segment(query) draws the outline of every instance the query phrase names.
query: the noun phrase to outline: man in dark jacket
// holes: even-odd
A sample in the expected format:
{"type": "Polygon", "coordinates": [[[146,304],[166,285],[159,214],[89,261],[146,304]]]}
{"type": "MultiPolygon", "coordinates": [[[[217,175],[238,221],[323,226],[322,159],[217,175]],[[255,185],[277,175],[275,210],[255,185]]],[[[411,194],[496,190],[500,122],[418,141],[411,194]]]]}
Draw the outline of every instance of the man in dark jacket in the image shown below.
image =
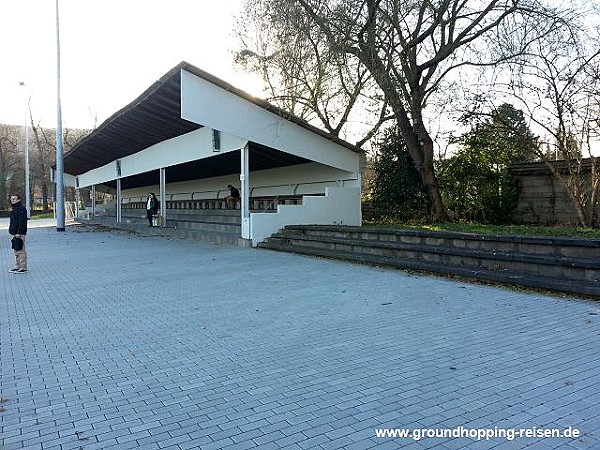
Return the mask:
{"type": "Polygon", "coordinates": [[[152,227],[153,225],[153,216],[157,215],[158,209],[158,201],[154,193],[150,192],[148,195],[147,205],[146,209],[147,215],[147,219],[149,223],[149,226],[152,227]]]}
{"type": "Polygon", "coordinates": [[[230,195],[225,197],[226,203],[226,207],[229,209],[235,209],[237,205],[237,204],[240,200],[240,193],[238,189],[231,185],[228,185],[227,188],[230,189],[230,195]]]}
{"type": "Polygon", "coordinates": [[[27,255],[25,249],[25,239],[27,232],[27,210],[21,203],[21,195],[15,194],[10,197],[12,209],[9,226],[9,234],[23,240],[23,247],[19,250],[15,250],[16,266],[14,269],[10,269],[9,272],[14,273],[27,273],[27,255]]]}

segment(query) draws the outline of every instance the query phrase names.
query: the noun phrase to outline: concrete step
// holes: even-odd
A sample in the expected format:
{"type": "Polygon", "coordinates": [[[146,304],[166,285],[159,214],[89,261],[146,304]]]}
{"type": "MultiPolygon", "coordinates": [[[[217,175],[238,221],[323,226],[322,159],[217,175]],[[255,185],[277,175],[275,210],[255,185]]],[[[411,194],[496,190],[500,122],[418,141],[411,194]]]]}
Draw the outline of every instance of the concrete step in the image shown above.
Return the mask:
{"type": "Polygon", "coordinates": [[[600,258],[600,239],[584,239],[557,237],[501,236],[413,229],[401,229],[343,226],[322,226],[318,225],[300,226],[293,225],[285,228],[289,231],[297,230],[308,236],[342,237],[346,239],[375,240],[389,242],[399,242],[431,246],[441,246],[457,248],[478,249],[485,251],[540,255],[541,254],[586,258],[600,258]]]}
{"type": "Polygon", "coordinates": [[[220,232],[241,234],[241,223],[230,223],[208,222],[185,221],[175,220],[170,220],[166,223],[168,227],[172,227],[180,230],[211,231],[216,231],[220,232]]]}
{"type": "MultiPolygon", "coordinates": [[[[175,214],[169,213],[167,217],[167,224],[186,223],[206,223],[229,224],[237,225],[241,224],[241,217],[239,213],[235,215],[228,214],[206,215],[175,214]]],[[[141,222],[139,221],[147,222],[146,214],[122,214],[122,220],[126,222],[141,222]]]]}
{"type": "Polygon", "coordinates": [[[329,251],[324,249],[296,247],[274,242],[267,245],[262,244],[258,247],[274,250],[335,259],[339,259],[373,265],[379,265],[408,270],[412,270],[438,274],[458,276],[478,280],[508,285],[512,285],[570,293],[600,298],[600,285],[596,282],[586,282],[567,280],[554,277],[545,277],[526,274],[506,270],[500,271],[485,269],[478,269],[459,266],[443,265],[434,262],[381,256],[339,251],[329,251]]]}
{"type": "Polygon", "coordinates": [[[236,232],[230,232],[210,230],[192,229],[185,229],[170,227],[149,227],[146,220],[135,220],[125,221],[117,225],[114,217],[108,218],[97,218],[90,220],[80,220],[85,223],[94,223],[116,228],[134,231],[140,235],[149,236],[159,236],[207,241],[219,244],[230,245],[242,247],[251,247],[251,240],[241,239],[241,231],[239,227],[236,232]]]}
{"type": "Polygon", "coordinates": [[[585,244],[588,240],[568,240],[562,243],[571,248],[565,249],[558,245],[551,246],[547,243],[527,242],[527,252],[495,251],[488,249],[520,244],[503,239],[497,244],[486,236],[486,245],[474,245],[473,234],[463,242],[458,242],[460,236],[436,236],[430,233],[420,236],[411,229],[405,236],[402,229],[380,233],[368,228],[354,227],[288,226],[258,246],[262,248],[403,268],[444,274],[465,276],[487,281],[547,289],[600,297],[600,250],[591,253],[593,258],[564,256],[563,252],[570,254],[581,244],[585,244]],[[537,254],[532,251],[543,244],[545,253],[537,254]]]}
{"type": "Polygon", "coordinates": [[[179,220],[187,220],[202,219],[208,217],[217,217],[222,218],[226,217],[233,218],[241,218],[241,214],[240,210],[224,209],[207,209],[203,210],[199,209],[171,209],[167,211],[167,217],[179,220]]]}
{"type": "Polygon", "coordinates": [[[241,238],[240,232],[234,233],[230,233],[206,230],[194,230],[178,229],[174,230],[169,228],[162,228],[161,231],[163,235],[167,236],[183,238],[213,242],[219,244],[230,245],[250,248],[252,244],[251,240],[241,238]]]}
{"type": "Polygon", "coordinates": [[[189,217],[173,216],[169,215],[167,218],[167,223],[175,223],[179,224],[192,223],[213,223],[220,224],[241,225],[241,216],[203,216],[189,217]]]}
{"type": "Polygon", "coordinates": [[[484,268],[495,270],[511,270],[545,276],[566,278],[574,280],[585,280],[600,281],[600,259],[593,259],[529,253],[510,253],[468,248],[381,241],[376,239],[354,239],[338,237],[314,236],[306,235],[287,229],[276,235],[272,239],[284,240],[288,245],[298,247],[320,248],[332,251],[340,251],[360,253],[410,259],[420,259],[448,265],[484,268]]]}

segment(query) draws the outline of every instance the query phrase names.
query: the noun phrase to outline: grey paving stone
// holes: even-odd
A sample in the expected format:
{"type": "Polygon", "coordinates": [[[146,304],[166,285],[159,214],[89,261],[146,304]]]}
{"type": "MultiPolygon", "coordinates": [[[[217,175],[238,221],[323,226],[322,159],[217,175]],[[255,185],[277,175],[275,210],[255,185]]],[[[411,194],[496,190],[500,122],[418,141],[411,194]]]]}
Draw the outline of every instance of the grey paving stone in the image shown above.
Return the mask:
{"type": "Polygon", "coordinates": [[[331,440],[322,434],[318,435],[314,436],[298,442],[299,446],[304,449],[317,448],[322,448],[320,444],[326,444],[331,440]]]}
{"type": "MultiPolygon", "coordinates": [[[[64,234],[52,229],[32,227],[30,234],[30,274],[20,278],[0,269],[0,393],[7,399],[0,414],[0,448],[64,449],[83,444],[84,450],[140,448],[265,449],[343,449],[398,448],[399,441],[376,439],[374,429],[382,427],[484,427],[579,426],[584,434],[582,440],[519,440],[520,448],[568,448],[591,449],[598,445],[600,317],[594,302],[563,297],[545,296],[333,261],[184,240],[147,237],[70,226],[64,234]],[[75,430],[86,440],[79,442],[75,430]]],[[[504,441],[425,440],[400,442],[405,449],[446,449],[511,447],[504,441]]],[[[11,262],[11,250],[0,241],[0,261],[11,262]]]]}
{"type": "Polygon", "coordinates": [[[223,447],[223,450],[245,450],[258,448],[258,447],[253,441],[247,440],[245,441],[239,442],[223,447]]]}

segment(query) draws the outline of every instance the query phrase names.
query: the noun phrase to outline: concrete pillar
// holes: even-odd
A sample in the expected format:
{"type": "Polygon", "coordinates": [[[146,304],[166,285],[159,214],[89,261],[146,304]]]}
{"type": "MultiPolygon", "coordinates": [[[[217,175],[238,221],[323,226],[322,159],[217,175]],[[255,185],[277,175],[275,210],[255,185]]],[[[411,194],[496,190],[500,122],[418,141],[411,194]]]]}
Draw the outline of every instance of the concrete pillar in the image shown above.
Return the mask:
{"type": "Polygon", "coordinates": [[[91,188],[92,206],[91,217],[94,218],[96,214],[96,192],[95,185],[92,185],[91,188]]]}
{"type": "Polygon", "coordinates": [[[159,168],[160,174],[160,184],[159,188],[160,206],[160,211],[162,219],[160,227],[166,227],[167,214],[166,191],[166,168],[159,168]]]}
{"type": "Polygon", "coordinates": [[[249,194],[250,196],[249,181],[249,143],[247,143],[241,150],[241,163],[240,184],[241,206],[241,234],[243,239],[250,239],[250,201],[249,194]]]}
{"type": "Polygon", "coordinates": [[[81,197],[80,189],[76,187],[75,192],[75,207],[74,216],[75,218],[79,218],[79,205],[81,197]]]}
{"type": "Polygon", "coordinates": [[[117,178],[116,182],[117,186],[116,210],[116,220],[117,224],[120,224],[122,220],[122,207],[121,202],[122,204],[121,185],[121,179],[117,178]]]}

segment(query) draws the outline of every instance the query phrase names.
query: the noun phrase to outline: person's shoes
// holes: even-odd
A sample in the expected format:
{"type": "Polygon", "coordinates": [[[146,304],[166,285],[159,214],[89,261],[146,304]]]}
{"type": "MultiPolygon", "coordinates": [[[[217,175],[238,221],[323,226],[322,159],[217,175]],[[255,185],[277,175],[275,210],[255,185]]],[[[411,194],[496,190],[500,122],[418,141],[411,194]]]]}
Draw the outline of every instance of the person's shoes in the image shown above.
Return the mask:
{"type": "Polygon", "coordinates": [[[13,269],[9,269],[8,272],[13,273],[18,273],[19,269],[15,268],[11,268],[13,269]]]}
{"type": "Polygon", "coordinates": [[[26,273],[28,272],[27,269],[20,269],[16,270],[17,271],[13,273],[26,273]]]}

